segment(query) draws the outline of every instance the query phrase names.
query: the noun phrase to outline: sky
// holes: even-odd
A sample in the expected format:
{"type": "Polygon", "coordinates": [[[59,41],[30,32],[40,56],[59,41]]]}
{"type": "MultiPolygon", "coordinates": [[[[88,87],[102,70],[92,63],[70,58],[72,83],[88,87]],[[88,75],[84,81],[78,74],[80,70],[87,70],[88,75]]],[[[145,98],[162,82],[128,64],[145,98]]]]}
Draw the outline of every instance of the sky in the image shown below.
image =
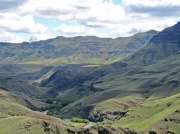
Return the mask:
{"type": "Polygon", "coordinates": [[[123,37],[130,36],[136,33],[140,32],[144,32],[150,30],[155,30],[160,31],[167,27],[171,26],[177,23],[180,19],[180,0],[0,0],[0,42],[8,42],[17,43],[25,41],[31,42],[45,39],[54,38],[57,36],[73,37],[76,36],[88,36],[109,37],[113,38],[118,37],[123,37]]]}

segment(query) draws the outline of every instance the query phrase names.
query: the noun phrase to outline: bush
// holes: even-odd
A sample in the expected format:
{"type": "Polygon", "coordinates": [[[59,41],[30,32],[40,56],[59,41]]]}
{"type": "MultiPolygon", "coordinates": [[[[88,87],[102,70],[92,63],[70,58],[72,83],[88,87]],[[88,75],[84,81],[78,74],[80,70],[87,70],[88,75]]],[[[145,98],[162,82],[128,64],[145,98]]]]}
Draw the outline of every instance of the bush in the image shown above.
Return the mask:
{"type": "Polygon", "coordinates": [[[72,122],[81,123],[89,123],[89,120],[75,117],[72,117],[70,121],[72,122]]]}

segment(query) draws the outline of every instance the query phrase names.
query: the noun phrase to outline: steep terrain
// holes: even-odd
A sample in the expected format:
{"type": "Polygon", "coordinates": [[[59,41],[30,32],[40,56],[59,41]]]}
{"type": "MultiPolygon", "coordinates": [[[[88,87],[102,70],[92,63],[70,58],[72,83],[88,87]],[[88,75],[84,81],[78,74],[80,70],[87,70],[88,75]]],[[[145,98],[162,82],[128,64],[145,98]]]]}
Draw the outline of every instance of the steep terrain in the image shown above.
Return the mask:
{"type": "Polygon", "coordinates": [[[52,134],[54,133],[59,134],[63,133],[64,134],[69,134],[69,131],[75,132],[71,126],[69,126],[60,119],[46,115],[43,115],[43,114],[39,112],[35,112],[29,109],[18,103],[17,99],[14,94],[11,93],[3,90],[4,89],[0,89],[0,133],[5,134],[10,134],[14,133],[21,134],[19,133],[26,134],[52,134]]]}
{"type": "Polygon", "coordinates": [[[55,67],[48,65],[50,66],[46,66],[34,64],[14,64],[8,63],[10,64],[0,64],[0,72],[7,73],[15,76],[21,79],[29,81],[33,81],[38,79],[40,78],[54,68],[55,67]]]}
{"type": "Polygon", "coordinates": [[[0,73],[0,88],[4,90],[5,91],[15,94],[18,99],[18,101],[30,108],[33,109],[41,109],[41,108],[46,106],[46,104],[38,97],[40,96],[47,92],[48,92],[49,89],[45,88],[41,88],[31,85],[32,84],[24,80],[20,79],[16,76],[14,76],[10,74],[4,73],[0,73]]]}
{"type": "MultiPolygon", "coordinates": [[[[158,74],[161,73],[165,75],[166,74],[168,70],[173,72],[175,66],[177,70],[174,75],[178,74],[179,61],[178,56],[179,58],[180,46],[180,39],[179,41],[180,35],[180,23],[177,24],[164,30],[155,36],[151,39],[148,45],[147,45],[137,52],[126,58],[117,62],[107,65],[103,65],[99,67],[94,67],[90,66],[87,70],[87,67],[81,66],[77,66],[77,68],[73,67],[69,68],[65,67],[58,70],[48,79],[42,82],[42,86],[53,86],[55,90],[56,89],[61,89],[66,88],[69,86],[71,87],[71,84],[68,83],[69,82],[71,83],[76,81],[76,85],[82,85],[85,81],[86,83],[90,80],[90,85],[94,84],[99,85],[96,83],[103,83],[103,81],[97,79],[103,79],[103,77],[116,80],[115,78],[119,76],[122,80],[122,74],[129,76],[139,74],[144,75],[150,77],[149,73],[150,74],[160,75],[158,74]],[[168,34],[174,36],[172,37],[167,38],[168,34]],[[162,68],[158,68],[158,66],[162,66],[162,68]],[[151,57],[150,60],[148,60],[148,57],[151,57]],[[70,77],[68,79],[64,78],[66,77],[70,77]],[[148,52],[153,52],[153,56],[151,53],[148,52]],[[66,86],[66,81],[68,84],[67,83],[68,86],[66,86]],[[158,40],[157,42],[155,41],[158,40]],[[172,63],[169,62],[171,61],[172,63]]],[[[110,80],[107,81],[110,82],[110,80]]],[[[113,85],[112,82],[111,85],[113,85]]]]}
{"type": "Polygon", "coordinates": [[[52,105],[50,113],[61,117],[68,118],[75,116],[86,118],[92,121],[100,122],[133,129],[140,131],[153,131],[165,133],[179,133],[179,128],[177,127],[179,123],[179,105],[180,79],[180,52],[180,23],[164,30],[155,36],[150,41],[150,43],[134,54],[122,60],[109,65],[104,65],[97,68],[91,68],[92,70],[85,75],[82,68],[80,72],[75,70],[67,71],[65,69],[65,73],[58,71],[52,75],[49,79],[45,80],[42,85],[49,86],[53,86],[51,93],[56,90],[56,95],[59,94],[54,100],[55,100],[56,105],[60,105],[59,107],[52,105]],[[76,85],[63,83],[63,77],[70,76],[67,82],[76,81],[76,85]],[[58,103],[58,101],[65,101],[67,104],[58,103]],[[137,114],[141,110],[142,115],[137,114]]]}
{"type": "Polygon", "coordinates": [[[94,126],[90,129],[83,128],[79,129],[80,128],[75,128],[70,124],[72,123],[67,122],[55,117],[49,116],[39,112],[35,111],[33,111],[24,106],[19,103],[18,98],[16,95],[4,90],[5,89],[0,89],[0,133],[5,134],[10,134],[14,133],[21,134],[91,134],[89,133],[96,134],[106,133],[111,134],[122,134],[134,132],[136,131],[128,129],[116,128],[109,126],[105,125],[101,126],[96,125],[94,126]]]}
{"type": "Polygon", "coordinates": [[[175,25],[171,27],[165,29],[161,32],[160,32],[155,36],[151,39],[149,45],[146,46],[142,48],[142,49],[131,56],[129,58],[125,59],[126,61],[128,60],[134,64],[146,64],[151,63],[156,61],[167,57],[171,55],[173,55],[179,52],[180,50],[180,22],[175,25]]]}
{"type": "Polygon", "coordinates": [[[14,44],[0,43],[1,50],[0,81],[0,133],[7,134],[14,132],[26,134],[64,133],[81,134],[117,134],[131,134],[144,133],[155,134],[159,133],[166,134],[176,134],[180,133],[179,125],[180,121],[180,23],[177,24],[158,33],[152,31],[145,33],[141,33],[128,38],[105,39],[94,37],[77,37],[69,38],[59,37],[49,40],[31,43],[14,44]],[[57,116],[53,117],[28,109],[25,105],[33,109],[43,108],[47,114],[57,116]],[[21,64],[6,64],[10,62],[16,63],[21,61],[21,64]],[[10,129],[4,121],[12,126],[10,129]],[[60,119],[56,118],[57,117],[64,118],[64,121],[60,119]]]}

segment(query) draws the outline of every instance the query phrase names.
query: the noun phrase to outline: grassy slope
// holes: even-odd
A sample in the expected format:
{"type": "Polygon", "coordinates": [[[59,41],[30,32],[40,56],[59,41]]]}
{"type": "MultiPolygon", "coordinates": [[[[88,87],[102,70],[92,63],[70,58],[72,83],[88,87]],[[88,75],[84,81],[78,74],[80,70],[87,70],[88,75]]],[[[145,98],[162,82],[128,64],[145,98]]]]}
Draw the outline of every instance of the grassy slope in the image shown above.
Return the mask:
{"type": "Polygon", "coordinates": [[[48,65],[48,66],[41,65],[37,64],[0,64],[0,72],[9,74],[14,75],[21,79],[29,81],[33,81],[41,78],[42,77],[43,79],[44,75],[45,75],[52,70],[53,66],[48,65]]]}
{"type": "Polygon", "coordinates": [[[39,96],[46,92],[47,92],[48,89],[42,88],[38,88],[30,84],[29,82],[19,79],[15,76],[10,75],[5,73],[0,73],[0,88],[1,88],[6,91],[8,91],[16,95],[16,98],[23,104],[33,109],[39,109],[45,106],[46,104],[37,98],[39,96]]]}
{"type": "MultiPolygon", "coordinates": [[[[139,67],[131,67],[120,69],[119,72],[107,75],[101,78],[96,80],[94,86],[97,90],[98,91],[81,99],[80,98],[76,99],[77,101],[65,107],[61,110],[59,114],[65,117],[69,117],[72,115],[88,117],[86,114],[87,107],[92,106],[93,109],[90,109],[91,114],[99,110],[103,113],[109,110],[109,112],[124,111],[128,109],[123,107],[126,105],[129,108],[130,112],[128,113],[129,117],[125,118],[113,123],[116,126],[120,126],[127,127],[141,131],[144,131],[154,127],[156,124],[160,124],[161,121],[166,117],[173,115],[176,110],[179,109],[179,102],[178,98],[180,90],[179,81],[180,54],[174,55],[159,61],[157,61],[153,64],[145,66],[139,67]],[[174,103],[171,106],[167,107],[167,103],[172,102],[174,103]],[[129,101],[122,101],[129,96],[129,101]],[[157,105],[157,101],[163,102],[157,105]],[[164,97],[169,97],[169,98],[162,99],[164,97]],[[139,97],[132,97],[136,95],[139,97]],[[138,114],[142,114],[142,117],[138,114]]],[[[79,87],[76,89],[72,89],[60,95],[60,99],[64,98],[68,99],[75,98],[72,96],[76,96],[79,87]]],[[[108,118],[113,118],[118,117],[111,114],[107,114],[108,118]]],[[[173,122],[169,122],[170,127],[174,123],[175,127],[177,124],[173,122]]],[[[82,85],[87,85],[92,82],[87,82],[82,85]]],[[[174,133],[180,129],[174,128],[174,133]]],[[[162,122],[163,126],[166,123],[162,122]]],[[[155,128],[156,130],[159,128],[155,128]]]]}
{"type": "Polygon", "coordinates": [[[29,95],[40,95],[41,93],[41,91],[34,86],[33,86],[29,83],[26,81],[19,79],[15,76],[10,75],[2,73],[0,73],[0,87],[10,90],[11,92],[18,93],[23,93],[29,95]]]}
{"type": "MultiPolygon", "coordinates": [[[[157,40],[152,40],[152,42],[136,53],[122,60],[130,65],[124,68],[118,67],[110,73],[102,77],[85,82],[83,85],[88,85],[88,83],[93,83],[94,88],[98,90],[94,93],[82,98],[66,106],[61,110],[59,114],[64,117],[79,116],[88,118],[90,114],[95,114],[97,116],[105,114],[107,109],[109,118],[113,118],[109,112],[116,112],[116,110],[122,112],[126,111],[127,112],[126,116],[117,120],[115,117],[115,122],[110,122],[116,126],[121,126],[125,127],[132,128],[138,131],[146,131],[149,129],[161,129],[154,126],[161,124],[161,125],[165,124],[163,120],[175,114],[180,114],[175,112],[179,109],[179,101],[180,83],[179,79],[180,73],[180,60],[179,45],[178,28],[174,32],[174,27],[165,30],[157,36],[157,40]],[[128,101],[120,100],[124,97],[128,96],[138,94],[142,97],[135,98],[133,97],[128,101]],[[172,37],[167,38],[172,32],[172,37]]],[[[171,128],[173,123],[175,127],[179,123],[169,122],[169,128],[163,127],[163,131],[168,131],[172,128],[174,132],[180,132],[178,127],[171,128]]],[[[76,90],[71,90],[64,93],[59,97],[63,99],[63,94],[67,99],[72,97],[70,94],[68,97],[68,93],[73,94],[77,94],[76,90]]],[[[109,70],[113,69],[113,64],[109,66],[109,70]]],[[[99,70],[102,70],[101,66],[99,70]]]]}
{"type": "Polygon", "coordinates": [[[98,103],[97,103],[92,112],[92,113],[99,112],[99,114],[105,114],[107,115],[107,119],[106,119],[102,122],[99,124],[110,124],[114,127],[121,127],[126,128],[133,129],[137,131],[148,131],[152,130],[157,132],[160,133],[165,133],[168,131],[178,133],[180,132],[180,128],[178,127],[178,123],[180,120],[180,112],[179,114],[180,106],[180,93],[168,97],[151,100],[142,97],[142,96],[135,94],[131,96],[121,97],[123,96],[118,96],[114,98],[98,103]],[[127,111],[126,115],[122,117],[120,116],[122,115],[114,115],[113,112],[119,112],[127,111]],[[167,120],[169,121],[165,121],[165,119],[167,120]]]}
{"type": "Polygon", "coordinates": [[[18,103],[14,97],[14,95],[10,93],[0,89],[0,108],[1,106],[0,113],[0,133],[5,134],[13,134],[11,133],[20,134],[68,134],[72,133],[73,134],[77,133],[86,134],[90,133],[97,134],[101,132],[99,131],[107,132],[105,133],[110,132],[114,133],[118,132],[122,133],[126,133],[126,130],[120,129],[117,130],[111,127],[95,127],[91,129],[85,130],[87,129],[78,129],[83,127],[87,124],[81,123],[75,123],[69,122],[67,121],[66,123],[60,119],[37,112],[31,110],[19,104],[18,103]],[[72,125],[76,127],[76,129],[72,126],[72,125]]]}
{"type": "Polygon", "coordinates": [[[54,72],[53,69],[49,71],[37,79],[32,82],[34,82],[39,83],[44,80],[49,78],[54,72]]]}
{"type": "MultiPolygon", "coordinates": [[[[17,133],[20,134],[41,134],[50,133],[48,134],[55,133],[61,133],[68,134],[67,130],[68,126],[61,120],[50,116],[44,115],[38,112],[35,112],[25,107],[18,103],[16,99],[13,97],[14,95],[10,93],[3,90],[0,90],[0,108],[1,106],[0,113],[0,133],[7,134],[17,133]]],[[[72,129],[70,126],[69,129],[72,129]]]]}
{"type": "MultiPolygon", "coordinates": [[[[155,130],[159,128],[155,126],[158,124],[166,118],[175,113],[175,111],[179,110],[180,108],[180,92],[179,94],[173,95],[169,97],[159,99],[151,100],[147,100],[142,103],[138,106],[134,107],[131,107],[127,110],[129,111],[127,115],[114,123],[115,126],[122,126],[128,128],[134,129],[140,131],[144,131],[152,128],[153,126],[155,130]]],[[[175,131],[174,129],[175,132],[179,132],[180,130],[178,127],[175,131]]],[[[180,119],[180,118],[177,118],[177,120],[180,119]]],[[[171,129],[170,127],[169,129],[171,129]]]]}
{"type": "MultiPolygon", "coordinates": [[[[118,77],[112,80],[113,81],[119,85],[113,84],[107,80],[110,85],[106,83],[105,86],[107,89],[111,86],[117,86],[122,87],[122,85],[126,85],[125,88],[131,89],[143,88],[143,87],[148,89],[149,88],[148,83],[152,84],[152,86],[154,82],[154,85],[161,83],[162,85],[163,86],[152,87],[151,91],[144,95],[149,97],[146,101],[141,104],[140,106],[132,107],[129,109],[128,116],[123,118],[114,124],[117,126],[122,126],[140,131],[143,131],[149,129],[153,127],[156,131],[160,131],[158,127],[154,127],[160,122],[162,123],[161,127],[168,129],[166,130],[172,130],[177,133],[179,133],[180,129],[178,128],[178,124],[172,121],[167,123],[163,122],[163,124],[161,121],[165,118],[174,114],[176,110],[180,109],[180,101],[179,96],[180,88],[179,84],[171,84],[169,83],[173,81],[178,83],[180,75],[179,71],[180,61],[180,55],[176,53],[176,55],[171,56],[162,60],[158,61],[154,64],[147,66],[145,66],[141,69],[146,71],[143,73],[131,75],[131,80],[133,79],[138,82],[137,83],[132,81],[130,85],[125,82],[130,82],[128,81],[121,83],[122,79],[119,80],[118,77]],[[168,107],[167,105],[168,103],[172,104],[172,105],[168,107]],[[166,128],[167,126],[168,125],[164,126],[164,124],[168,124],[169,128],[166,128]],[[160,98],[166,96],[171,96],[166,98],[160,98]],[[149,82],[147,81],[146,83],[146,79],[148,80],[149,78],[149,82]],[[152,72],[154,71],[155,73],[152,72]],[[175,94],[177,95],[172,95],[175,94]],[[156,99],[159,98],[161,99],[156,99]]],[[[180,120],[179,116],[175,119],[180,120]]],[[[122,75],[120,75],[121,79],[122,75]]]]}

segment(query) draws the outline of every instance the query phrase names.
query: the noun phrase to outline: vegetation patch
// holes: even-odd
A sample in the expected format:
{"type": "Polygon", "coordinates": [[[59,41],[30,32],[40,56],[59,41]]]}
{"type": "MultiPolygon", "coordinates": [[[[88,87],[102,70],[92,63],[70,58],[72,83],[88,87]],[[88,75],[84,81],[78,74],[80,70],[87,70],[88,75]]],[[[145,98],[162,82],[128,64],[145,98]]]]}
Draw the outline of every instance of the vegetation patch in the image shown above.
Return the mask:
{"type": "Polygon", "coordinates": [[[89,120],[76,117],[72,117],[70,120],[71,122],[80,123],[89,123],[89,120]]]}

